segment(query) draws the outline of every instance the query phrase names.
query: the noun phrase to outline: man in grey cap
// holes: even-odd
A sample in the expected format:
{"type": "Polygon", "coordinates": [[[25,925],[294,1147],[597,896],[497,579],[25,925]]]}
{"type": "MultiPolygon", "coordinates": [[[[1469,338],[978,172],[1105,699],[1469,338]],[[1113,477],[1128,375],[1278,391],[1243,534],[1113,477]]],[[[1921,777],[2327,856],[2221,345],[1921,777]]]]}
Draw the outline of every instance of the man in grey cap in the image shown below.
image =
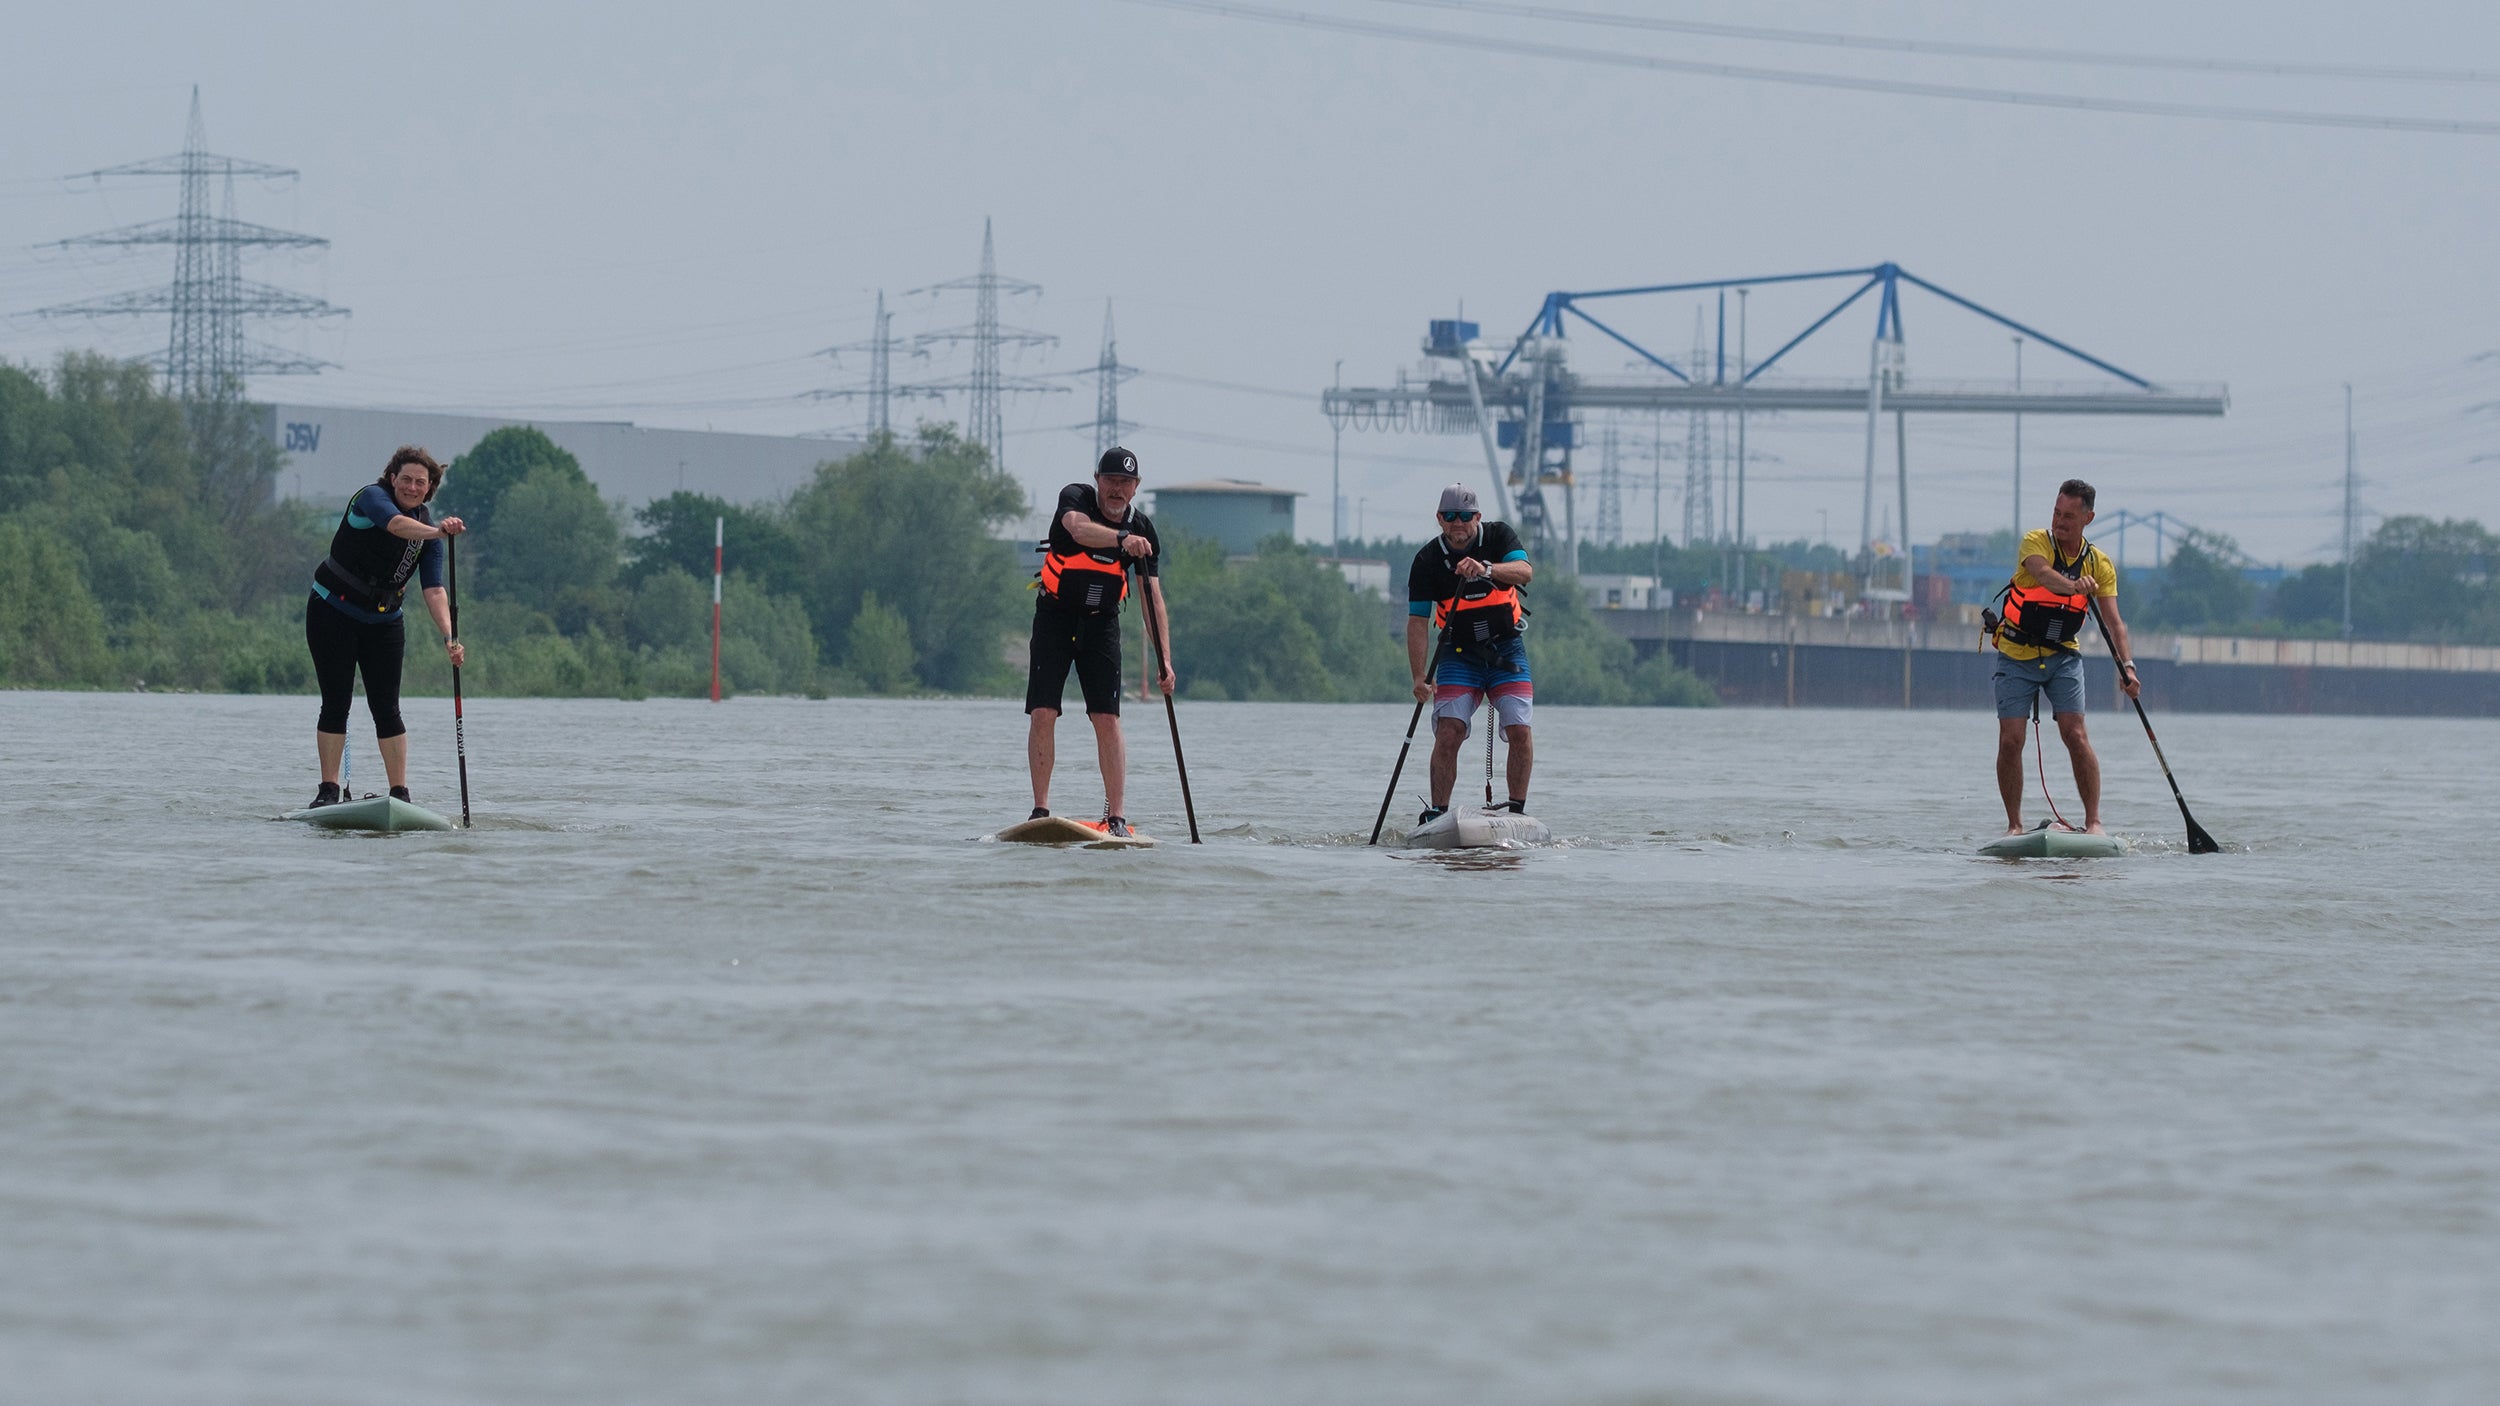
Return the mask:
{"type": "Polygon", "coordinates": [[[1459,747],[1467,740],[1476,706],[1488,693],[1509,744],[1507,809],[1523,815],[1534,757],[1530,726],[1533,692],[1523,634],[1526,615],[1519,598],[1535,573],[1522,542],[1510,524],[1482,519],[1474,491],[1454,482],[1440,494],[1436,538],[1418,551],[1410,568],[1407,645],[1415,699],[1433,702],[1434,742],[1430,766],[1430,804],[1417,823],[1427,824],[1447,811],[1455,781],[1459,747]]]}

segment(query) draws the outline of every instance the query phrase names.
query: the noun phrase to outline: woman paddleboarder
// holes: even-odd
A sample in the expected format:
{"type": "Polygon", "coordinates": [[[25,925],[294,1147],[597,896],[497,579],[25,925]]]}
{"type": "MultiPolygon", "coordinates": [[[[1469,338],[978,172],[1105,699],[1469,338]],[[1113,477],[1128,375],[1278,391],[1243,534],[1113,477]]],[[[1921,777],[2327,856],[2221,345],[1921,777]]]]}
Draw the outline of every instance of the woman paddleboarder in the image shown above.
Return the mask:
{"type": "Polygon", "coordinates": [[[340,776],[355,682],[360,671],[393,799],[411,800],[406,783],[407,743],[399,702],[404,653],[403,597],[413,576],[454,667],[465,663],[465,649],[454,636],[444,585],[444,542],[466,528],[457,516],[434,522],[428,504],[439,490],[445,470],[425,449],[408,446],[394,452],[380,480],[359,490],[343,514],[325,559],[316,568],[305,617],[306,637],[323,698],[316,733],[321,778],[313,808],[341,802],[340,776]]]}

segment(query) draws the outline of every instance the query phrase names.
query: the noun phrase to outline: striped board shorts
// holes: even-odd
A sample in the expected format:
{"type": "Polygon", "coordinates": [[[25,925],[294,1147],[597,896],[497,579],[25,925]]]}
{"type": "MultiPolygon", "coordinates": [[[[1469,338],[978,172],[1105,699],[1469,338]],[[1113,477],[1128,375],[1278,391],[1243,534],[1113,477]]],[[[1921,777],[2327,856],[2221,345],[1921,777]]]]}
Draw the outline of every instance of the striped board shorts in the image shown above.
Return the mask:
{"type": "Polygon", "coordinates": [[[1470,728],[1472,716],[1488,691],[1503,728],[1529,727],[1532,719],[1533,688],[1523,636],[1514,636],[1492,655],[1478,651],[1442,653],[1435,667],[1434,719],[1454,720],[1470,728]]]}

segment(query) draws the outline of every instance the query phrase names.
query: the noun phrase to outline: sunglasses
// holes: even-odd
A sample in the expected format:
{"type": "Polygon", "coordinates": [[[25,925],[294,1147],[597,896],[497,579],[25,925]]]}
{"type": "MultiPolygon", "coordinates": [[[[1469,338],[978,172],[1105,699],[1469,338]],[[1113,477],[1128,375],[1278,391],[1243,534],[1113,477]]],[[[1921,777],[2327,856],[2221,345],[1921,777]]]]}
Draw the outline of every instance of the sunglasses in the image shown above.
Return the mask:
{"type": "Polygon", "coordinates": [[[1453,523],[1473,520],[1480,515],[1474,511],[1444,511],[1439,513],[1440,520],[1453,523]]]}

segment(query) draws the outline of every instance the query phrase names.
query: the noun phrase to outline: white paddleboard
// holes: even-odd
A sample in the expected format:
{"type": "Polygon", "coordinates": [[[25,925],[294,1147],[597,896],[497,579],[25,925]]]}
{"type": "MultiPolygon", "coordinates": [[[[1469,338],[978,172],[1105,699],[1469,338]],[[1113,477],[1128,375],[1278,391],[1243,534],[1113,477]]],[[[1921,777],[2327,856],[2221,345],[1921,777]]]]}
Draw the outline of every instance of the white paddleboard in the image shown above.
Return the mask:
{"type": "Polygon", "coordinates": [[[1107,833],[1101,822],[1086,822],[1063,816],[1050,816],[1013,824],[990,837],[995,841],[1045,845],[1073,845],[1101,849],[1152,847],[1157,842],[1139,833],[1122,839],[1107,833]]]}
{"type": "Polygon", "coordinates": [[[455,828],[447,818],[416,804],[387,796],[380,796],[288,812],[283,818],[326,828],[386,832],[421,831],[448,831],[455,828]]]}
{"type": "Polygon", "coordinates": [[[1514,848],[1551,843],[1552,837],[1541,819],[1505,810],[1467,811],[1454,807],[1431,822],[1408,831],[1403,842],[1408,846],[1438,849],[1479,848],[1514,848]]]}
{"type": "Polygon", "coordinates": [[[2020,834],[2001,836],[1980,846],[1978,853],[1983,856],[2009,859],[2024,858],[2077,859],[2123,857],[2126,852],[2125,841],[2114,836],[2089,834],[2045,825],[2020,834]]]}

